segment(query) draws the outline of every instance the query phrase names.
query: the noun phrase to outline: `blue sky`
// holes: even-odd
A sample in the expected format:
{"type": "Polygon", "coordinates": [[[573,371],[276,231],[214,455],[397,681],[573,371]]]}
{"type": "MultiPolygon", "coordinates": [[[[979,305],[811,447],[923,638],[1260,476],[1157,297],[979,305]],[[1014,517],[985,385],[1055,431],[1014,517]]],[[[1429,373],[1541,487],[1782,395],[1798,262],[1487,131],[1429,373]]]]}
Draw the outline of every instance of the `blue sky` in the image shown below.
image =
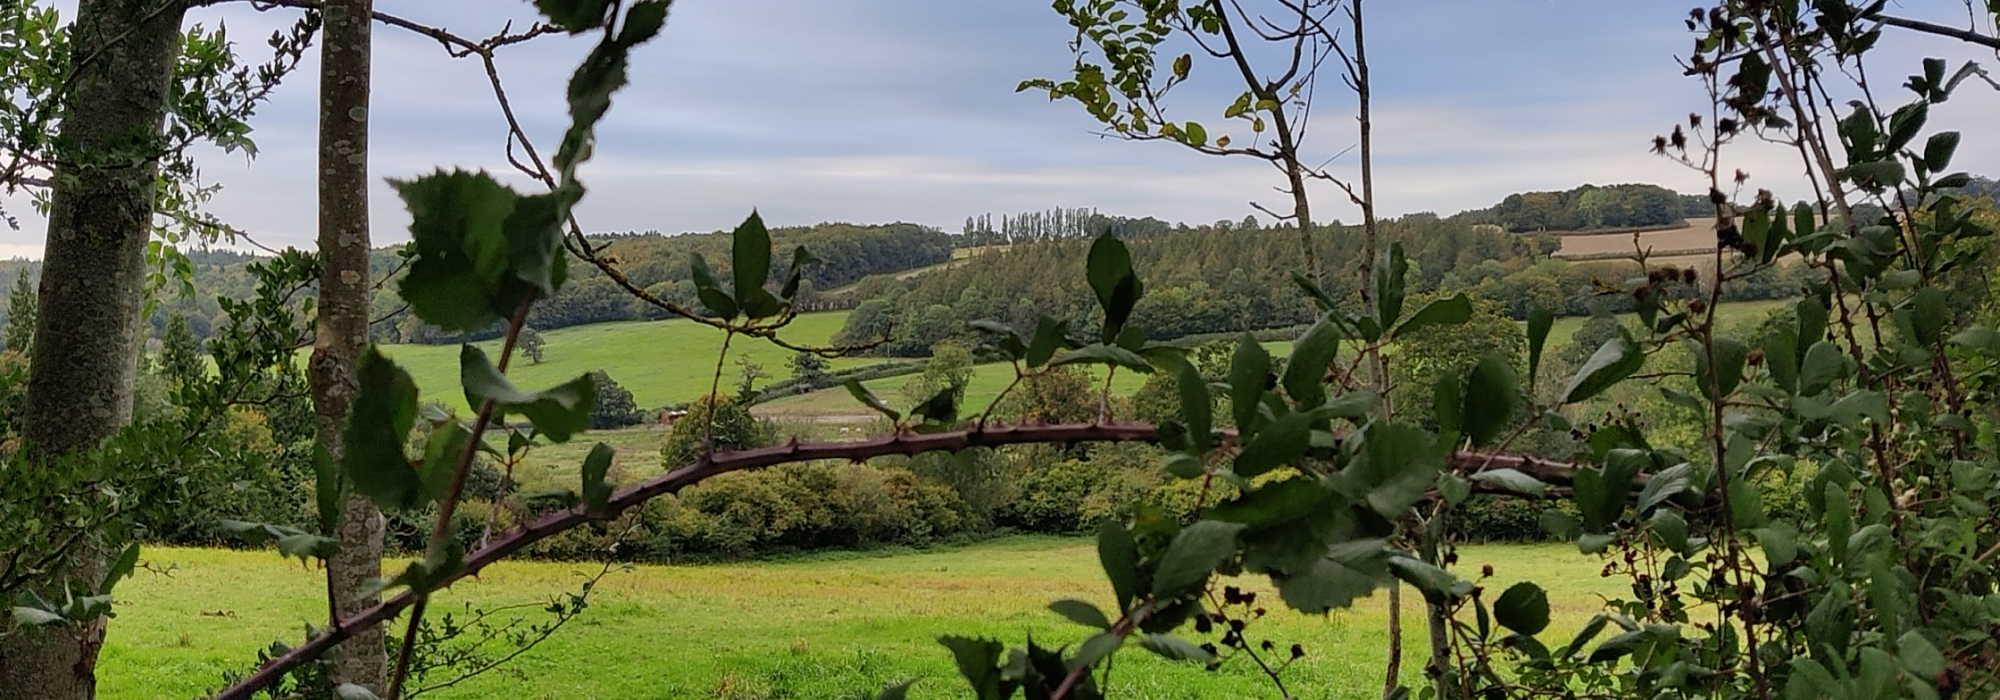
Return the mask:
{"type": "MultiPolygon", "coordinates": [[[[640,52],[583,178],[592,187],[579,218],[591,231],[705,231],[730,227],[755,207],[774,223],[913,221],[955,231],[967,216],[1065,206],[1191,222],[1243,218],[1256,200],[1282,211],[1281,177],[1262,162],[1201,156],[1175,146],[1101,138],[1080,108],[1013,90],[1024,77],[1060,77],[1068,69],[1070,28],[1040,0],[681,0],[660,39],[640,52]]],[[[1652,0],[1373,0],[1368,28],[1374,81],[1379,211],[1453,211],[1489,205],[1511,192],[1617,182],[1652,182],[1692,193],[1706,186],[1696,173],[1647,153],[1650,138],[1703,104],[1701,90],[1673,62],[1693,41],[1680,22],[1690,3],[1652,0]]],[[[378,181],[453,166],[504,171],[503,126],[477,64],[450,59],[431,41],[387,27],[378,29],[372,166],[378,181]]],[[[309,245],[313,237],[316,64],[309,61],[254,122],[261,156],[206,154],[203,175],[223,186],[211,209],[270,245],[309,245]]],[[[550,38],[506,50],[501,67],[529,129],[551,146],[565,124],[560,86],[587,45],[583,39],[550,38]]],[[[381,0],[379,8],[476,36],[533,19],[530,4],[513,0],[381,0]]],[[[1308,148],[1328,158],[1354,145],[1352,97],[1330,80],[1323,84],[1308,148]]],[[[1215,64],[1197,64],[1195,79],[1170,107],[1175,118],[1207,121],[1214,135],[1232,95],[1215,64]]],[[[1774,147],[1748,143],[1729,160],[1784,197],[1803,195],[1794,156],[1774,147]]],[[[251,55],[291,15],[234,5],[197,12],[196,21],[224,24],[251,55]]],[[[1949,42],[1890,40],[1876,65],[1900,79],[1926,54],[2000,64],[1993,56],[1949,42]]],[[[2000,94],[1971,83],[1931,119],[1935,128],[1973,128],[2000,113],[2000,94]]],[[[378,244],[404,240],[407,217],[387,185],[376,186],[371,214],[378,244]]],[[[1964,141],[1956,166],[1973,172],[2000,173],[2000,147],[1990,129],[1964,141]]],[[[20,231],[0,231],[0,255],[38,255],[46,223],[30,215],[20,231]]],[[[1961,3],[1908,0],[1898,12],[1956,24],[1967,22],[1961,3]]],[[[1314,190],[1317,218],[1355,220],[1359,214],[1332,187],[1314,190]]],[[[1357,167],[1350,154],[1330,167],[1348,175],[1357,167]]]]}

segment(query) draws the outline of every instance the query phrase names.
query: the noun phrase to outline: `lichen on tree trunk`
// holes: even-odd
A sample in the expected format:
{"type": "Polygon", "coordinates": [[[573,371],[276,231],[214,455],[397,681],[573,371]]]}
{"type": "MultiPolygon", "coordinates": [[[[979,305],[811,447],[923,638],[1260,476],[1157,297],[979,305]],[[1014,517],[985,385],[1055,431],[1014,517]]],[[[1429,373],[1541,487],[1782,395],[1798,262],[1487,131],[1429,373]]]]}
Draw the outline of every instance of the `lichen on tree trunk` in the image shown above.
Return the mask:
{"type": "MultiPolygon", "coordinates": [[[[341,437],[355,391],[355,366],[367,342],[369,318],[368,125],[371,67],[372,0],[328,0],[324,7],[320,96],[318,247],[323,265],[316,332],[310,372],[319,442],[335,457],[342,453],[341,437]]],[[[340,546],[327,567],[330,613],[337,619],[352,616],[380,601],[374,582],[380,578],[384,531],[382,516],[367,499],[352,495],[346,502],[337,538],[340,546]]],[[[379,625],[358,631],[335,651],[333,682],[358,684],[381,694],[386,680],[386,653],[383,630],[379,625]]]]}
{"type": "MultiPolygon", "coordinates": [[[[40,303],[27,390],[24,432],[29,449],[44,460],[92,449],[131,420],[146,270],[145,247],[151,232],[162,132],[185,9],[184,3],[153,0],[81,0],[73,27],[72,61],[77,75],[62,105],[39,298],[40,303]]],[[[8,698],[66,700],[94,698],[96,661],[107,621],[100,619],[80,627],[58,626],[0,637],[0,687],[8,698]]],[[[68,572],[73,579],[90,582],[104,566],[99,548],[86,547],[68,572]]]]}

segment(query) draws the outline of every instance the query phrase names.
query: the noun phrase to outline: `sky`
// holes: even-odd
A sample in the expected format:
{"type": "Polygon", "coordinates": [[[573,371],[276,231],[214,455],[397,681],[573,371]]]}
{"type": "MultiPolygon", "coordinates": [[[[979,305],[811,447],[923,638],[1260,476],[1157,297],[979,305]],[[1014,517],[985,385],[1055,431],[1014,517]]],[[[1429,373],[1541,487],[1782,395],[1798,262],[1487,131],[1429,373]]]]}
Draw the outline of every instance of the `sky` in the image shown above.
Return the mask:
{"type": "MultiPolygon", "coordinates": [[[[680,0],[661,37],[635,54],[630,86],[618,95],[583,178],[590,190],[577,215],[590,231],[709,231],[730,228],[755,208],[772,224],[916,222],[956,232],[968,216],[1069,207],[1195,223],[1263,215],[1251,203],[1288,211],[1280,173],[1261,161],[1200,155],[1173,144],[1107,139],[1080,106],[1014,90],[1022,79],[1066,75],[1073,30],[1041,0],[680,0]]],[[[1693,43],[1681,20],[1691,3],[1656,0],[1374,0],[1367,3],[1379,213],[1452,212],[1491,205],[1510,193],[1642,181],[1692,193],[1706,190],[1701,174],[1649,153],[1651,138],[1707,104],[1701,87],[1675,64],[1693,43]]],[[[371,223],[377,245],[407,241],[408,216],[386,182],[444,168],[489,169],[530,190],[528,182],[507,174],[503,123],[478,63],[450,58],[434,41],[378,24],[374,83],[371,223]]],[[[222,186],[209,209],[267,246],[310,246],[314,238],[317,63],[309,58],[253,120],[257,158],[206,150],[199,155],[204,178],[222,186]]],[[[548,152],[567,123],[561,88],[590,39],[547,37],[503,50],[500,67],[525,126],[548,152]]],[[[536,17],[526,0],[378,0],[377,9],[478,37],[536,17]]],[[[1331,78],[1322,83],[1305,149],[1342,176],[1358,174],[1353,97],[1331,78]]],[[[1168,101],[1170,117],[1204,121],[1212,137],[1226,132],[1221,113],[1235,94],[1220,63],[1197,60],[1193,79],[1168,101]]],[[[1808,195],[1792,152],[1747,140],[1725,154],[1727,164],[1785,198],[1808,195]]],[[[190,21],[225,26],[251,61],[266,58],[263,38],[295,19],[289,11],[257,12],[245,2],[194,12],[190,21]]],[[[1873,64],[1900,81],[1927,55],[2000,67],[1995,55],[1953,42],[1890,36],[1873,64]]],[[[1972,82],[1932,114],[1932,129],[1977,127],[2000,115],[2000,93],[1972,82]]],[[[18,196],[5,202],[22,219],[19,231],[0,228],[0,256],[39,257],[46,225],[18,196]]],[[[1975,173],[2000,174],[2000,145],[1990,130],[1968,133],[1954,166],[1975,173]]],[[[1969,23],[1961,2],[1906,0],[1890,12],[1958,25],[1969,23]]],[[[1312,188],[1315,219],[1356,221],[1361,214],[1333,187],[1312,188]]]]}

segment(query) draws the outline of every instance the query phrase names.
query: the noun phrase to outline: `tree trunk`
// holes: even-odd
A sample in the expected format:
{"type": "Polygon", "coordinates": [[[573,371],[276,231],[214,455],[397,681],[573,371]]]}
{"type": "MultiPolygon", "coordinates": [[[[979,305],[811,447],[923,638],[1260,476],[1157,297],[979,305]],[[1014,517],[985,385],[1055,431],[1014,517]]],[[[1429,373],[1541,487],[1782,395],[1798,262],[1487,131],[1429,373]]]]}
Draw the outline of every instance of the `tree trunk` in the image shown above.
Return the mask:
{"type": "MultiPolygon", "coordinates": [[[[90,450],[131,420],[146,269],[144,251],[151,232],[159,147],[185,6],[151,0],[81,0],[73,27],[72,61],[78,76],[63,106],[37,319],[27,391],[24,433],[30,449],[45,459],[90,450]]],[[[37,700],[66,700],[94,698],[96,661],[106,622],[101,618],[78,629],[60,626],[0,638],[0,695],[37,700]]],[[[74,580],[93,581],[104,566],[100,552],[88,546],[73,564],[74,580]]]]}
{"type": "MultiPolygon", "coordinates": [[[[356,389],[354,369],[367,341],[369,321],[368,114],[370,97],[372,0],[328,0],[325,5],[320,96],[318,247],[323,264],[315,341],[310,372],[319,442],[337,459],[342,450],[341,436],[356,389]]],[[[349,496],[338,532],[339,548],[327,567],[330,613],[337,619],[351,616],[380,602],[372,584],[380,577],[384,530],[383,517],[365,497],[349,496]]],[[[359,684],[380,695],[385,685],[386,657],[383,629],[378,625],[358,632],[336,649],[332,682],[359,684]]]]}

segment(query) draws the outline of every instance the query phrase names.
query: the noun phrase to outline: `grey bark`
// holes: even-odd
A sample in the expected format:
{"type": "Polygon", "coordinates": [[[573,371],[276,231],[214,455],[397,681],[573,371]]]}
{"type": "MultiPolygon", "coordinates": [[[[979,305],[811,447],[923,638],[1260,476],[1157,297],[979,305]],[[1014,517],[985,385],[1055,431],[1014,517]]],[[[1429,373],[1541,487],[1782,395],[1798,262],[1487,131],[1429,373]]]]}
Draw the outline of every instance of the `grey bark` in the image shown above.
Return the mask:
{"type": "MultiPolygon", "coordinates": [[[[33,453],[48,459],[92,449],[131,420],[145,276],[144,250],[151,231],[161,135],[185,10],[184,3],[155,0],[80,0],[74,25],[72,60],[77,76],[62,108],[39,301],[27,392],[25,436],[33,453]]],[[[57,626],[0,638],[0,695],[31,700],[66,700],[94,698],[96,661],[105,630],[105,619],[77,627],[57,626]]],[[[72,565],[72,578],[91,582],[104,565],[99,551],[88,547],[72,565]]]]}
{"type": "MultiPolygon", "coordinates": [[[[310,374],[319,440],[336,459],[342,450],[341,432],[347,422],[355,391],[355,367],[367,341],[369,303],[368,146],[373,0],[328,0],[324,7],[320,96],[318,246],[323,264],[315,341],[310,374]]],[[[352,616],[380,602],[373,583],[381,576],[384,524],[381,514],[366,498],[349,496],[338,532],[339,548],[327,567],[330,612],[336,620],[352,616]]],[[[386,653],[383,627],[375,625],[356,632],[335,650],[332,681],[361,685],[380,695],[386,684],[386,653]]]]}

